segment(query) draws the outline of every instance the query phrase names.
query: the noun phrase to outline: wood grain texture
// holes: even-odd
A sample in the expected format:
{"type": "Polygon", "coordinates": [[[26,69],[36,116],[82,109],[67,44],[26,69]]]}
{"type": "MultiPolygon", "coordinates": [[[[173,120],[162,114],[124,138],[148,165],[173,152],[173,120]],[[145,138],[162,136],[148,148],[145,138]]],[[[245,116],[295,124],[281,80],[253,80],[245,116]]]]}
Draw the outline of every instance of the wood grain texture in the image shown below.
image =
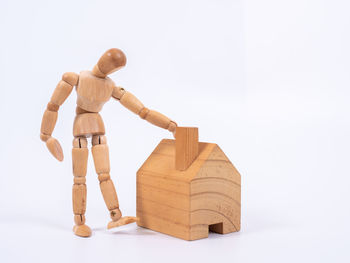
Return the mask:
{"type": "Polygon", "coordinates": [[[73,187],[72,195],[73,199],[73,211],[75,215],[85,214],[86,208],[86,200],[87,192],[86,185],[84,184],[74,184],[73,187]]]}
{"type": "Polygon", "coordinates": [[[114,82],[108,77],[104,78],[100,78],[95,76],[89,71],[81,71],[78,84],[76,88],[77,94],[77,105],[81,108],[87,111],[92,112],[99,112],[102,108],[105,103],[111,98],[113,90],[115,86],[114,82]]]}
{"type": "Polygon", "coordinates": [[[72,154],[73,172],[74,176],[79,177],[85,177],[87,172],[88,152],[88,150],[85,146],[85,148],[73,148],[72,150],[72,154]]]}
{"type": "Polygon", "coordinates": [[[95,169],[97,174],[108,173],[110,172],[110,167],[109,152],[108,145],[106,144],[97,144],[99,145],[94,145],[91,149],[94,161],[95,169]]]}
{"type": "Polygon", "coordinates": [[[156,126],[166,129],[168,129],[171,122],[171,120],[167,117],[164,115],[154,110],[149,110],[147,114],[144,118],[147,121],[156,126]]]}
{"type": "Polygon", "coordinates": [[[55,111],[45,110],[42,120],[41,127],[41,134],[50,135],[51,135],[55,127],[56,121],[57,121],[58,113],[55,111]]]}
{"type": "Polygon", "coordinates": [[[100,188],[103,195],[104,200],[107,207],[110,211],[119,207],[119,205],[117,196],[115,188],[113,182],[109,179],[110,180],[102,181],[100,184],[100,188]]]}
{"type": "Polygon", "coordinates": [[[134,113],[137,114],[144,108],[144,106],[132,93],[128,92],[124,92],[120,99],[120,103],[125,107],[134,113]]]}
{"type": "Polygon", "coordinates": [[[138,225],[163,233],[187,240],[194,240],[207,237],[209,230],[223,234],[238,231],[240,227],[240,175],[222,151],[216,144],[208,143],[198,143],[198,156],[185,171],[175,170],[175,140],[162,140],[137,173],[137,209],[138,225]]]}
{"type": "Polygon", "coordinates": [[[55,90],[52,96],[50,101],[55,104],[60,106],[60,104],[61,106],[70,94],[73,88],[74,87],[62,79],[57,85],[55,90]]]}
{"type": "Polygon", "coordinates": [[[177,127],[176,132],[175,155],[175,168],[182,171],[187,169],[192,163],[198,155],[198,128],[188,127],[177,127]]]}

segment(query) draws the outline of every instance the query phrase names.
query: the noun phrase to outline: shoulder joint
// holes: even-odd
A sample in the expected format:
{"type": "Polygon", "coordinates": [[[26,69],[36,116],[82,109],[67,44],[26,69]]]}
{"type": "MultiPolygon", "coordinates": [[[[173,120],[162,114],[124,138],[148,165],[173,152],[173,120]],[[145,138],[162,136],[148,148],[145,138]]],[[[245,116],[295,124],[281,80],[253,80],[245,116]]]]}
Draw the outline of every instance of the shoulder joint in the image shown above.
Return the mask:
{"type": "Polygon", "coordinates": [[[62,80],[66,82],[72,86],[76,86],[78,82],[79,76],[78,74],[71,72],[66,72],[68,73],[64,73],[62,77],[62,80]]]}

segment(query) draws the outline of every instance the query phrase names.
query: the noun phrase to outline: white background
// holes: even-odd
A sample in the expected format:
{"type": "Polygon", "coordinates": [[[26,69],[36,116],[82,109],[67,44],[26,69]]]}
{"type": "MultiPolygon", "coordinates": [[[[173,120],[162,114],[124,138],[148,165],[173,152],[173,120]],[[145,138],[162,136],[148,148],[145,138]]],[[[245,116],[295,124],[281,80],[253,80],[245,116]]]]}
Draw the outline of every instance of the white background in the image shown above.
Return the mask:
{"type": "MultiPolygon", "coordinates": [[[[245,1],[185,1],[1,1],[0,7],[1,137],[0,158],[0,262],[235,262],[349,262],[350,232],[349,114],[350,82],[350,2],[345,0],[245,1]],[[105,50],[112,47],[122,48],[128,59],[126,68],[110,76],[116,83],[136,94],[145,105],[166,114],[183,126],[199,126],[200,140],[218,143],[242,175],[242,232],[225,235],[210,234],[208,239],[189,242],[130,225],[107,232],[108,213],[102,198],[90,155],[87,179],[88,189],[87,223],[93,230],[93,236],[86,240],[72,234],[73,218],[71,200],[72,175],[70,154],[76,95],[72,94],[61,108],[54,135],[61,143],[66,157],[63,163],[56,162],[39,138],[41,117],[55,87],[64,72],[91,69],[105,50]]],[[[115,183],[124,215],[136,215],[136,171],[162,138],[170,138],[172,134],[147,124],[112,99],[102,111],[106,127],[111,159],[111,176],[115,183]]]]}

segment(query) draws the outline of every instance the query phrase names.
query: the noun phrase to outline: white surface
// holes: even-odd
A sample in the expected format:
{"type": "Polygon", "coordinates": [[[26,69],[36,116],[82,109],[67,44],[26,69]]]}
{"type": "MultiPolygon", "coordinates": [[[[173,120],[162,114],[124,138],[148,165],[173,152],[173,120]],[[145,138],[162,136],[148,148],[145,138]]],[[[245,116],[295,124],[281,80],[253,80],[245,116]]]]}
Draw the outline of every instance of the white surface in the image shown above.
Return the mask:
{"type": "MultiPolygon", "coordinates": [[[[350,231],[349,186],[349,148],[350,22],[348,1],[268,1],[152,1],[100,1],[96,2],[50,1],[2,1],[0,11],[1,40],[0,45],[1,98],[0,199],[0,262],[190,262],[333,262],[349,262],[350,231]],[[90,155],[87,179],[88,189],[87,222],[93,229],[93,236],[88,239],[77,238],[72,232],[71,189],[72,181],[70,153],[74,113],[75,93],[62,106],[54,135],[62,144],[66,157],[62,164],[53,159],[39,138],[39,131],[42,113],[62,73],[92,68],[101,54],[109,47],[118,47],[124,50],[128,58],[127,68],[110,76],[115,82],[136,94],[145,104],[173,118],[181,125],[199,126],[201,141],[217,142],[242,174],[242,232],[222,236],[211,233],[209,239],[187,242],[131,225],[107,232],[108,214],[102,199],[90,155]]],[[[122,209],[125,215],[135,215],[135,173],[160,140],[171,135],[144,122],[112,100],[101,111],[106,125],[112,165],[111,175],[116,185],[122,209]]]]}

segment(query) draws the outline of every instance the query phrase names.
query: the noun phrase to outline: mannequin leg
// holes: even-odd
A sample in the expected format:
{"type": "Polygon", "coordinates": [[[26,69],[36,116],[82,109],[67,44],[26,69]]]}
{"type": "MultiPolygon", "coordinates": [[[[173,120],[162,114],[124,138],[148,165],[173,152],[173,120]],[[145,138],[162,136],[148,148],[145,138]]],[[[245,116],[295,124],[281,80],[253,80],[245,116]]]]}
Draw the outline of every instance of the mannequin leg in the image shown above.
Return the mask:
{"type": "Polygon", "coordinates": [[[87,142],[86,138],[82,137],[75,137],[73,141],[72,157],[73,169],[74,181],[72,193],[73,208],[75,225],[73,229],[74,233],[79,236],[83,237],[87,237],[91,236],[91,230],[85,223],[86,199],[87,194],[86,183],[86,176],[88,155],[87,142]]]}
{"type": "Polygon", "coordinates": [[[110,177],[110,173],[109,150],[107,144],[105,135],[96,135],[92,137],[92,151],[95,167],[98,177],[100,184],[100,188],[105,202],[107,207],[110,212],[110,217],[114,222],[121,218],[121,211],[119,210],[119,206],[117,194],[113,183],[110,177]]]}

